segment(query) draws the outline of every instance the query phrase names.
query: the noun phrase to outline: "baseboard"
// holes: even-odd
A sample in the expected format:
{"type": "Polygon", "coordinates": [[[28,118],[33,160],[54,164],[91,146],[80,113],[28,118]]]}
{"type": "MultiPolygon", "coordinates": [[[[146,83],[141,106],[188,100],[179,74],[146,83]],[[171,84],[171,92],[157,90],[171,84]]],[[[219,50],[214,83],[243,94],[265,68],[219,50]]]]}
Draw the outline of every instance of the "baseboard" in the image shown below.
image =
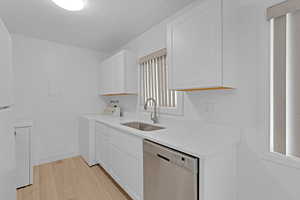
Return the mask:
{"type": "Polygon", "coordinates": [[[63,160],[64,159],[73,157],[78,156],[79,156],[79,153],[77,152],[72,152],[72,153],[57,155],[58,156],[53,156],[45,158],[43,158],[39,159],[38,163],[36,164],[39,165],[44,164],[57,161],[59,160],[63,160]]]}

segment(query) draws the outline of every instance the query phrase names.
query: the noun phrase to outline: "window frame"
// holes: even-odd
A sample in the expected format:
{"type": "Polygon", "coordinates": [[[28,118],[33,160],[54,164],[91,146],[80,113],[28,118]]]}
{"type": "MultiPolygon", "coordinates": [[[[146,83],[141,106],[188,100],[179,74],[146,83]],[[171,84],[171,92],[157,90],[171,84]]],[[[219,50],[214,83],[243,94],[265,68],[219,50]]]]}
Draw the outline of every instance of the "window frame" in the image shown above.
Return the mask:
{"type": "Polygon", "coordinates": [[[292,12],[296,10],[300,10],[300,6],[299,2],[293,1],[285,1],[285,2],[272,6],[267,9],[267,19],[269,23],[268,30],[268,34],[269,38],[268,43],[268,57],[269,55],[268,63],[266,84],[267,88],[266,103],[266,125],[264,130],[266,130],[266,147],[264,153],[260,155],[260,158],[265,161],[296,169],[300,169],[300,158],[292,155],[279,153],[274,150],[274,146],[273,142],[274,140],[272,136],[272,118],[273,118],[271,110],[271,106],[273,106],[271,103],[273,92],[272,93],[273,88],[272,85],[274,69],[273,68],[273,39],[274,34],[273,31],[273,24],[271,23],[271,19],[279,16],[283,13],[292,12]]]}
{"type": "MultiPolygon", "coordinates": [[[[163,107],[157,106],[157,113],[162,114],[169,115],[182,116],[184,113],[184,92],[180,91],[176,91],[177,93],[177,105],[175,108],[169,107],[163,107]]],[[[142,95],[140,91],[141,91],[141,68],[140,62],[138,65],[138,78],[139,82],[138,87],[138,108],[139,112],[147,113],[154,112],[154,107],[150,106],[148,106],[147,110],[144,109],[144,105],[142,105],[141,99],[142,95]]],[[[169,76],[169,66],[167,69],[167,82],[170,83],[169,76]]],[[[167,53],[167,58],[165,59],[168,59],[168,55],[167,53]]],[[[161,50],[157,50],[159,51],[163,50],[162,48],[161,50]]],[[[149,55],[144,56],[145,57],[149,55]]]]}

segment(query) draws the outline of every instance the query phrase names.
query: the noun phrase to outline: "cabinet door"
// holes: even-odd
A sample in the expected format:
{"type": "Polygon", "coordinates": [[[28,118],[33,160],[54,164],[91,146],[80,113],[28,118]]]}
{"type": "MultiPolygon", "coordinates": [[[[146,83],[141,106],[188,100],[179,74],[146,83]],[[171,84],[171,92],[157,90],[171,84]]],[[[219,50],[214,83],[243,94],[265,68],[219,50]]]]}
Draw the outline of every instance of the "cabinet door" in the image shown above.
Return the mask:
{"type": "Polygon", "coordinates": [[[107,137],[106,136],[102,134],[96,133],[96,155],[97,163],[101,165],[104,169],[108,171],[109,169],[109,161],[108,157],[109,149],[109,144],[108,146],[109,141],[107,137]]]}
{"type": "Polygon", "coordinates": [[[205,88],[222,86],[222,6],[222,0],[205,0],[195,4],[196,6],[182,15],[178,17],[168,25],[168,65],[170,69],[170,88],[175,89],[205,88]]]}
{"type": "Polygon", "coordinates": [[[100,95],[116,94],[133,93],[137,93],[138,79],[138,68],[136,56],[132,53],[126,50],[123,50],[118,53],[114,55],[106,60],[101,64],[100,73],[100,80],[99,85],[100,95]]]}
{"type": "Polygon", "coordinates": [[[126,153],[122,150],[115,146],[116,145],[111,144],[110,147],[110,156],[111,166],[110,171],[111,175],[121,186],[132,198],[136,200],[141,199],[141,189],[140,173],[140,169],[139,171],[140,164],[138,159],[126,153]]]}
{"type": "Polygon", "coordinates": [[[111,77],[113,82],[113,88],[111,92],[111,93],[118,94],[125,93],[125,84],[124,80],[125,74],[125,68],[124,70],[125,65],[124,60],[125,62],[124,53],[123,51],[113,56],[112,61],[112,73],[111,77]]]}
{"type": "Polygon", "coordinates": [[[79,150],[80,154],[89,165],[90,165],[91,161],[90,144],[89,142],[90,138],[89,121],[87,118],[81,117],[79,119],[79,150]]]}
{"type": "Polygon", "coordinates": [[[15,141],[16,139],[16,159],[17,179],[17,188],[22,187],[23,187],[30,184],[30,129],[28,128],[20,128],[16,130],[15,141]]]}
{"type": "Polygon", "coordinates": [[[111,167],[111,172],[110,172],[112,176],[123,188],[133,199],[142,199],[143,181],[142,158],[143,152],[142,143],[142,139],[131,135],[127,134],[115,129],[111,129],[110,132],[110,158],[109,156],[111,167]]]}
{"type": "Polygon", "coordinates": [[[100,92],[102,95],[111,94],[118,94],[123,93],[125,92],[125,88],[124,75],[125,77],[124,67],[125,63],[124,62],[125,60],[123,51],[113,56],[102,63],[100,69],[100,80],[99,84],[100,92]]]}
{"type": "Polygon", "coordinates": [[[121,181],[122,166],[123,168],[122,163],[123,155],[121,151],[116,147],[114,145],[110,144],[109,147],[109,158],[111,166],[110,169],[110,173],[111,175],[114,179],[117,182],[123,187],[125,183],[124,182],[122,179],[121,181]]]}
{"type": "Polygon", "coordinates": [[[134,198],[132,199],[141,199],[140,180],[139,167],[140,167],[138,159],[130,155],[126,154],[123,153],[123,157],[122,155],[123,160],[121,160],[122,162],[121,174],[121,179],[125,184],[127,192],[134,198]]]}
{"type": "Polygon", "coordinates": [[[111,94],[111,91],[112,93],[114,87],[113,78],[113,73],[114,75],[113,68],[113,62],[111,58],[102,63],[100,67],[100,75],[99,86],[100,94],[111,94]]]}
{"type": "Polygon", "coordinates": [[[96,130],[95,139],[95,147],[96,151],[95,149],[96,155],[96,163],[100,164],[102,167],[103,163],[103,139],[102,134],[97,131],[96,130]]]}
{"type": "Polygon", "coordinates": [[[107,133],[108,129],[105,125],[98,123],[96,123],[96,143],[95,141],[96,157],[97,163],[99,163],[104,169],[109,170],[109,163],[108,156],[109,146],[108,144],[109,142],[107,133]]]}

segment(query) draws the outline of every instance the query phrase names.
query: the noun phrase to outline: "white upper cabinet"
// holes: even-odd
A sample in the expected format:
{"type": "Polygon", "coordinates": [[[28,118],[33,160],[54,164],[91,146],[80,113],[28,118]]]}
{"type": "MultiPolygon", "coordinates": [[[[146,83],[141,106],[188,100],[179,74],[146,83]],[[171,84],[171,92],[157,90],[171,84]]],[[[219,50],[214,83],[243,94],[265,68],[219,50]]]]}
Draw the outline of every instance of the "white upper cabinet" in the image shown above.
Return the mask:
{"type": "Polygon", "coordinates": [[[168,59],[170,88],[178,90],[201,89],[210,88],[231,87],[231,85],[225,85],[223,73],[224,69],[223,60],[223,11],[222,0],[203,0],[205,1],[198,2],[192,7],[177,17],[168,24],[168,40],[167,44],[168,52],[168,59]]]}
{"type": "Polygon", "coordinates": [[[11,39],[9,33],[0,18],[0,107],[9,106],[13,104],[12,99],[12,54],[11,39]]]}
{"type": "Polygon", "coordinates": [[[100,84],[99,88],[100,92],[100,95],[117,95],[136,94],[138,86],[138,68],[137,59],[135,55],[131,52],[127,50],[122,50],[122,51],[105,60],[101,65],[100,70],[100,84]]]}

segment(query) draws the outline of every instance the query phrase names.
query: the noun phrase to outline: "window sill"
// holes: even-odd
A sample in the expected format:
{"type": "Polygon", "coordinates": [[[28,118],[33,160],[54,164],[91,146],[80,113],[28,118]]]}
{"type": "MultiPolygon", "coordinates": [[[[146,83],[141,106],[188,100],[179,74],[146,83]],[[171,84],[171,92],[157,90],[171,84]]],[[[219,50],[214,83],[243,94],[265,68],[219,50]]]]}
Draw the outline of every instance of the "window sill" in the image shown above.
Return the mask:
{"type": "Polygon", "coordinates": [[[269,152],[262,155],[262,159],[266,161],[267,161],[284,166],[291,168],[300,169],[300,158],[290,156],[286,156],[278,153],[273,152],[269,152]]]}

